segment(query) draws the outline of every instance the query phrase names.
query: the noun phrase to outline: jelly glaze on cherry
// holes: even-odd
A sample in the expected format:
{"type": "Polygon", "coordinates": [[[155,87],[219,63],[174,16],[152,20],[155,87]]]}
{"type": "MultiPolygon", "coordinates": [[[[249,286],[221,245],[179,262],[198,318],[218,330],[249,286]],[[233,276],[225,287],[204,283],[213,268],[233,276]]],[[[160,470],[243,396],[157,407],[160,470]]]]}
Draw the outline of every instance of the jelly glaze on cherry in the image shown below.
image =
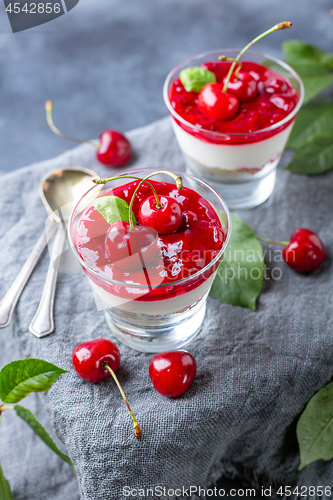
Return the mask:
{"type": "Polygon", "coordinates": [[[239,102],[236,96],[227,92],[223,92],[223,85],[219,83],[210,83],[205,85],[198,95],[197,106],[199,111],[206,117],[216,120],[229,120],[235,117],[239,108],[239,102]]]}
{"type": "Polygon", "coordinates": [[[289,245],[284,248],[282,254],[285,261],[291,268],[299,272],[308,273],[318,268],[324,260],[325,256],[325,247],[317,234],[308,229],[300,228],[295,231],[291,236],[289,245]]]}
{"type": "Polygon", "coordinates": [[[193,356],[186,351],[172,351],[156,354],[151,360],[149,366],[149,376],[156,390],[161,394],[167,397],[174,398],[182,395],[189,389],[192,384],[196,374],[196,362],[193,356]]]}
{"type": "MultiPolygon", "coordinates": [[[[256,81],[251,74],[243,71],[239,71],[237,76],[233,73],[227,86],[228,91],[236,96],[240,103],[250,101],[256,98],[258,94],[258,89],[256,81]]],[[[226,82],[226,77],[221,81],[224,85],[226,82]]]]}
{"type": "MultiPolygon", "coordinates": [[[[190,189],[185,187],[182,191],[178,191],[173,184],[150,180],[159,196],[168,196],[178,202],[181,208],[183,216],[181,225],[175,233],[159,236],[158,241],[158,246],[162,254],[162,268],[158,258],[156,265],[156,271],[159,276],[158,284],[162,282],[169,283],[188,277],[201,269],[186,256],[195,250],[197,254],[195,261],[200,262],[199,257],[203,258],[206,266],[215,257],[221,249],[226,236],[216,213],[209,202],[197,193],[190,189]]],[[[82,259],[90,265],[89,262],[94,261],[93,268],[102,274],[121,282],[144,284],[140,282],[142,274],[131,272],[131,276],[120,269],[118,264],[112,268],[112,247],[109,252],[110,259],[105,255],[106,251],[100,247],[100,231],[107,233],[110,227],[106,222],[101,221],[101,215],[92,204],[82,213],[76,234],[77,249],[82,259]],[[96,226],[93,225],[96,219],[96,226]]],[[[105,196],[111,195],[119,197],[129,203],[139,182],[135,181],[115,188],[109,192],[105,193],[105,196]]],[[[133,211],[137,220],[140,207],[143,201],[151,195],[151,189],[143,183],[138,192],[133,205],[133,211]]],[[[124,231],[128,226],[120,224],[119,230],[124,231]]],[[[125,245],[124,254],[128,256],[128,250],[125,245]]]]}
{"type": "Polygon", "coordinates": [[[109,226],[105,236],[105,254],[108,259],[119,268],[127,271],[132,269],[146,267],[146,263],[148,264],[156,259],[161,253],[157,244],[158,240],[158,235],[155,229],[151,227],[141,226],[135,225],[131,230],[129,222],[119,221],[109,226]]]}
{"type": "MultiPolygon", "coordinates": [[[[189,123],[206,130],[227,134],[237,134],[228,138],[228,144],[241,144],[255,142],[274,135],[288,126],[288,122],[276,129],[258,134],[252,133],[269,127],[283,120],[296,106],[298,99],[297,92],[292,86],[289,80],[281,76],[264,66],[251,61],[242,61],[242,73],[248,74],[256,83],[258,92],[254,99],[246,102],[240,102],[238,111],[232,118],[224,119],[216,119],[213,114],[209,115],[200,109],[199,100],[199,94],[194,92],[187,93],[180,80],[176,79],[171,87],[169,96],[170,104],[181,117],[189,123]],[[251,137],[245,134],[251,132],[251,137]]],[[[222,62],[208,61],[201,66],[215,73],[217,84],[222,84],[229,71],[231,63],[227,61],[222,62]]],[[[225,144],[225,137],[207,136],[205,141],[225,144]]],[[[178,125],[185,129],[188,133],[192,133],[191,129],[181,122],[177,121],[178,125]]],[[[198,132],[193,131],[194,136],[198,132]]],[[[228,94],[232,92],[228,89],[228,94]]]]}
{"type": "Polygon", "coordinates": [[[150,196],[144,200],[140,207],[138,214],[139,223],[143,226],[148,226],[154,228],[159,235],[170,234],[178,230],[182,222],[182,210],[180,204],[175,199],[168,196],[158,196],[158,199],[161,206],[157,207],[155,196],[150,196]]]}
{"type": "Polygon", "coordinates": [[[107,166],[116,167],[120,167],[126,164],[130,159],[132,155],[132,148],[130,143],[126,137],[121,133],[115,130],[107,130],[103,131],[99,137],[100,144],[96,154],[98,161],[107,166]]]}
{"type": "Polygon", "coordinates": [[[75,370],[79,376],[87,381],[96,383],[110,377],[111,375],[107,369],[102,366],[106,363],[111,367],[114,372],[116,372],[120,364],[120,354],[116,345],[108,339],[96,339],[91,341],[80,343],[74,349],[72,355],[72,363],[75,370]]]}

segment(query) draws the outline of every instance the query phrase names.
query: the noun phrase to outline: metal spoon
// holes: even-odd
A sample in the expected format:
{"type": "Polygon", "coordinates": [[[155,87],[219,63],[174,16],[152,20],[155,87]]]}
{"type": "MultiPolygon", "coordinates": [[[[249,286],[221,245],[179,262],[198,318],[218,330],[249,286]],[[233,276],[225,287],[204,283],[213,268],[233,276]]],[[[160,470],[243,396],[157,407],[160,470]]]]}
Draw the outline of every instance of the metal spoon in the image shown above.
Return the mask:
{"type": "MultiPolygon", "coordinates": [[[[49,238],[57,227],[57,230],[46,280],[40,303],[36,314],[29,328],[32,333],[38,337],[42,337],[49,334],[54,330],[53,311],[53,306],[56,281],[60,259],[56,258],[60,256],[65,241],[66,233],[64,225],[70,214],[75,201],[91,187],[91,178],[98,176],[92,170],[76,167],[59,169],[49,173],[43,178],[40,184],[40,195],[50,219],[56,224],[52,227],[48,234],[49,238]]],[[[47,235],[43,232],[16,279],[0,303],[0,329],[9,325],[17,302],[31,274],[47,243],[47,235]]]]}
{"type": "Polygon", "coordinates": [[[40,338],[50,334],[54,331],[53,306],[60,259],[66,237],[66,230],[65,223],[67,222],[76,201],[93,185],[90,180],[97,176],[93,171],[86,169],[74,167],[69,167],[52,172],[45,176],[40,183],[40,195],[49,216],[58,226],[53,246],[47,275],[41,299],[36,313],[29,327],[30,332],[40,338]]]}

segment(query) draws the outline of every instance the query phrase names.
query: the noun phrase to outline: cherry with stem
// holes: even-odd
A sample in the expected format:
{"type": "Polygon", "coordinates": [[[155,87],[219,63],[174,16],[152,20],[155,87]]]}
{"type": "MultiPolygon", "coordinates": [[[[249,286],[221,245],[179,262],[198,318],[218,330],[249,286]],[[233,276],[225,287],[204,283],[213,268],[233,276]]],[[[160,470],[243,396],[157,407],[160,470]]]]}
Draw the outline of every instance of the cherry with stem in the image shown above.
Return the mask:
{"type": "Polygon", "coordinates": [[[124,392],[115,374],[120,364],[120,353],[118,348],[111,340],[101,338],[78,344],[74,349],[72,355],[72,363],[75,370],[80,377],[89,382],[97,383],[111,376],[114,380],[123,398],[128,409],[133,422],[135,436],[138,440],[142,432],[139,424],[134,416],[124,392]]]}
{"type": "Polygon", "coordinates": [[[325,259],[325,248],[318,235],[309,229],[301,228],[295,230],[291,236],[290,241],[281,241],[273,240],[257,236],[257,239],[270,243],[283,245],[285,247],[282,252],[283,259],[289,267],[299,272],[308,273],[318,268],[325,259]]]}
{"type": "MultiPolygon", "coordinates": [[[[236,57],[231,66],[228,73],[224,84],[223,91],[223,92],[227,92],[227,90],[230,79],[235,67],[239,60],[242,55],[254,44],[258,41],[263,38],[267,35],[279,30],[291,28],[292,24],[291,22],[280,22],[268,30],[264,32],[256,37],[243,48],[236,57]]],[[[224,56],[219,56],[222,57],[224,56]]]]}
{"type": "Polygon", "coordinates": [[[53,102],[49,99],[45,104],[46,116],[47,122],[52,131],[58,136],[66,140],[82,144],[87,143],[97,148],[97,157],[98,161],[107,166],[120,167],[126,164],[132,156],[132,148],[127,138],[121,133],[115,130],[106,130],[101,133],[99,138],[101,142],[97,143],[92,141],[75,138],[62,133],[55,125],[52,118],[53,102]]]}

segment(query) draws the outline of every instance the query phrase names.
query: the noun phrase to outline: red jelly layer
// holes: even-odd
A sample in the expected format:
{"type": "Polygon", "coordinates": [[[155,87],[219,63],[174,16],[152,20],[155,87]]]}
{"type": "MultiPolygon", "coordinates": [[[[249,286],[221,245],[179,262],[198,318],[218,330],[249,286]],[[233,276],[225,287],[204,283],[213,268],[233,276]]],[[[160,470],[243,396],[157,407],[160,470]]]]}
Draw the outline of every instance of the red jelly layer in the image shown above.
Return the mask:
{"type": "MultiPolygon", "coordinates": [[[[172,108],[188,123],[200,128],[202,131],[195,130],[175,118],[178,125],[189,133],[205,141],[220,144],[246,144],[266,139],[280,132],[289,125],[290,121],[273,130],[256,134],[256,132],[269,127],[279,122],[289,115],[298,102],[298,95],[288,79],[281,76],[262,65],[249,61],[242,61],[241,71],[249,73],[257,82],[258,94],[256,98],[248,102],[240,103],[239,111],[233,119],[225,121],[210,119],[204,116],[197,108],[198,92],[187,92],[179,79],[174,80],[170,91],[169,98],[172,108]],[[204,134],[205,130],[212,132],[216,132],[226,135],[204,134]],[[233,136],[227,134],[245,134],[240,136],[233,136]]],[[[217,82],[221,83],[228,73],[232,62],[206,62],[201,66],[215,73],[217,82]]]]}
{"type": "MultiPolygon", "coordinates": [[[[218,262],[198,277],[183,283],[175,283],[189,277],[205,268],[220,252],[226,237],[219,218],[209,202],[196,192],[188,188],[179,191],[174,184],[158,182],[150,180],[159,195],[167,195],[178,201],[182,208],[183,218],[180,228],[175,233],[158,236],[159,257],[144,268],[128,271],[122,269],[106,257],[104,241],[106,233],[110,226],[92,204],[82,213],[76,230],[76,248],[83,261],[100,275],[128,285],[117,285],[106,282],[85,269],[86,273],[92,281],[108,292],[123,298],[142,300],[159,300],[177,296],[197,287],[207,279],[217,268],[218,262]],[[132,287],[132,284],[142,285],[145,289],[132,287]],[[157,287],[162,284],[167,286],[157,287]]],[[[123,199],[129,204],[135,189],[140,181],[134,181],[122,186],[114,188],[101,196],[116,196],[123,199]]],[[[147,184],[143,184],[136,195],[133,207],[133,212],[137,221],[139,208],[142,201],[152,195],[152,190],[147,184]]]]}

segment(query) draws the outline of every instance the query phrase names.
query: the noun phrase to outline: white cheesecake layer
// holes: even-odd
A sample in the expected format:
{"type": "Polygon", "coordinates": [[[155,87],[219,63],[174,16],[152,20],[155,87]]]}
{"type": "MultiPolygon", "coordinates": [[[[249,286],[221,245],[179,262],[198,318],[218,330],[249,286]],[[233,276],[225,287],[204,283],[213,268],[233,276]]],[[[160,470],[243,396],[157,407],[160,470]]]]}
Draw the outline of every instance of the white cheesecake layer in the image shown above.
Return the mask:
{"type": "Polygon", "coordinates": [[[97,303],[98,309],[117,308],[126,312],[152,316],[162,316],[176,313],[187,309],[193,306],[205,293],[209,291],[216,274],[216,271],[202,284],[190,291],[174,297],[160,300],[148,301],[142,301],[125,299],[112,294],[100,287],[90,280],[89,281],[91,286],[101,303],[97,303]]]}
{"type": "Polygon", "coordinates": [[[206,167],[230,171],[246,169],[261,169],[268,163],[275,160],[282,154],[293,126],[293,123],[280,132],[268,138],[254,143],[235,145],[215,144],[207,142],[196,137],[187,132],[182,128],[172,119],[172,124],[180,147],[185,154],[195,161],[206,167]]]}

